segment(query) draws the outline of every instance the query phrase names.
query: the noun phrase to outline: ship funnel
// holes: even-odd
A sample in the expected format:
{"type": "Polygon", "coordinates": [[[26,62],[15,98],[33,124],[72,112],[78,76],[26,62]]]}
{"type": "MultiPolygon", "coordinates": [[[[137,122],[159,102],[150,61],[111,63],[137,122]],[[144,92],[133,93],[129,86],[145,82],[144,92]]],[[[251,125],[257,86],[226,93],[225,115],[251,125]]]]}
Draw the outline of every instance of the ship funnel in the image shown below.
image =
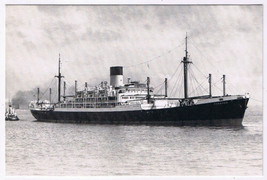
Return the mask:
{"type": "Polygon", "coordinates": [[[112,66],[114,67],[110,67],[110,85],[114,87],[124,86],[123,85],[123,67],[121,66],[112,66]]]}

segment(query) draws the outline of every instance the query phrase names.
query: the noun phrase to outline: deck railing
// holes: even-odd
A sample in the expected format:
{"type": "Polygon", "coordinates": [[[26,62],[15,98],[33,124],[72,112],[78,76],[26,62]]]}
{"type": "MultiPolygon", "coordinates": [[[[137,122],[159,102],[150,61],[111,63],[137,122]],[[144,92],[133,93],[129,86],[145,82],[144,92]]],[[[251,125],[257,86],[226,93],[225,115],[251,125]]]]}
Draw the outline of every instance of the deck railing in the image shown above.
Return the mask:
{"type": "Polygon", "coordinates": [[[56,107],[61,108],[110,108],[114,107],[120,103],[112,102],[64,102],[66,103],[61,103],[56,105],[56,107]]]}

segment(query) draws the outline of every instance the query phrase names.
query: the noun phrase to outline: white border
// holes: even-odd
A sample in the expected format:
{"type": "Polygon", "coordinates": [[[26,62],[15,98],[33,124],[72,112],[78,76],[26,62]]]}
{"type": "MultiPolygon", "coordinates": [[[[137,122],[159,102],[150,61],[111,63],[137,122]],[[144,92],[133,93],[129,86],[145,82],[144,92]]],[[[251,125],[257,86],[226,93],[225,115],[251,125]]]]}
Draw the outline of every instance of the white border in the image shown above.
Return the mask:
{"type": "MultiPolygon", "coordinates": [[[[0,45],[0,88],[1,93],[0,100],[0,113],[1,117],[0,126],[0,179],[131,179],[151,179],[155,180],[160,179],[223,179],[249,179],[262,180],[267,178],[266,174],[267,170],[265,162],[266,158],[266,144],[264,140],[266,140],[266,135],[265,130],[267,129],[267,125],[265,122],[266,116],[264,112],[263,114],[263,176],[220,176],[167,176],[163,177],[145,176],[82,176],[72,176],[74,177],[65,176],[5,176],[5,123],[4,119],[5,93],[5,6],[9,4],[16,4],[20,5],[25,4],[29,5],[30,4],[66,4],[80,5],[101,4],[139,4],[143,5],[147,4],[150,5],[179,4],[188,5],[192,4],[201,5],[210,4],[214,5],[219,4],[227,4],[231,5],[236,4],[236,5],[245,4],[263,4],[263,51],[266,40],[265,32],[266,26],[264,21],[266,18],[266,7],[267,3],[264,2],[264,0],[226,0],[222,1],[214,0],[151,0],[144,0],[140,1],[136,0],[5,0],[0,2],[0,45]]],[[[264,60],[264,57],[266,57],[266,49],[263,54],[263,94],[264,104],[266,104],[267,100],[265,95],[267,91],[266,88],[267,78],[265,78],[266,74],[264,73],[264,69],[267,69],[267,65],[264,60]]],[[[267,110],[265,105],[263,105],[263,112],[267,110]]]]}
{"type": "Polygon", "coordinates": [[[17,4],[21,5],[26,4],[67,4],[80,5],[78,4],[84,5],[89,4],[87,5],[94,4],[151,4],[149,5],[155,4],[159,4],[163,5],[170,4],[189,4],[187,5],[193,4],[197,5],[204,4],[202,5],[209,4],[227,4],[225,5],[230,4],[230,5],[237,4],[253,4],[251,5],[258,4],[265,4],[263,0],[225,0],[221,1],[217,0],[4,0],[3,4],[17,4]]]}
{"type": "Polygon", "coordinates": [[[5,9],[4,5],[1,4],[0,9],[0,18],[1,16],[0,25],[0,78],[0,90],[1,94],[0,99],[0,120],[1,118],[0,125],[0,177],[2,177],[4,175],[5,171],[5,120],[4,122],[5,116],[5,9]]]}

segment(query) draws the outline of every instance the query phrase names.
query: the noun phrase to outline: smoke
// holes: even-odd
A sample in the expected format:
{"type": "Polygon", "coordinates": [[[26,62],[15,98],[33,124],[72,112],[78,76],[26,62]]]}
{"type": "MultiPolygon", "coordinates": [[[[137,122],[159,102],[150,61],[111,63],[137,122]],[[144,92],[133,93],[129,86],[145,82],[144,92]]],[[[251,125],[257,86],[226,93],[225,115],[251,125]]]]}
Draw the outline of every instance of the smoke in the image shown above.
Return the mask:
{"type": "MultiPolygon", "coordinates": [[[[20,90],[16,92],[16,93],[11,100],[11,103],[13,107],[18,108],[27,108],[30,102],[34,100],[37,100],[38,97],[37,92],[37,88],[39,87],[32,88],[34,89],[24,91],[20,90]]],[[[51,88],[51,102],[55,103],[56,102],[58,101],[58,90],[56,86],[51,87],[47,87],[47,84],[43,84],[45,85],[39,86],[42,88],[39,88],[39,99],[40,101],[49,100],[50,98],[50,92],[49,88],[51,88]]],[[[74,85],[72,85],[68,87],[66,85],[66,96],[70,95],[74,95],[75,89],[74,85]]],[[[63,86],[62,88],[61,95],[63,95],[64,89],[63,91],[63,86]]]]}
{"type": "Polygon", "coordinates": [[[16,108],[22,107],[23,108],[27,107],[30,102],[30,101],[34,99],[34,91],[32,90],[28,91],[18,91],[12,99],[11,101],[12,105],[16,108]]]}

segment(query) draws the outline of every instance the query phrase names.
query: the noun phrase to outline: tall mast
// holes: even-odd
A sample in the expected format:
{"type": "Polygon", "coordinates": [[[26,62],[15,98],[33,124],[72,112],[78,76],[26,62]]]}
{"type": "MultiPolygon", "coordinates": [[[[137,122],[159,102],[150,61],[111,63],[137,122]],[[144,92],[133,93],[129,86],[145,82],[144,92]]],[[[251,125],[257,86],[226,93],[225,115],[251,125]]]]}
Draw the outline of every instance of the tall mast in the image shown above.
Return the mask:
{"type": "Polygon", "coordinates": [[[58,72],[58,76],[54,76],[58,78],[58,102],[60,102],[61,92],[61,78],[65,77],[61,75],[60,68],[61,63],[60,58],[60,53],[59,55],[59,59],[58,72]]]}
{"type": "Polygon", "coordinates": [[[184,57],[182,62],[184,63],[184,98],[187,99],[188,97],[188,79],[187,81],[188,77],[188,64],[192,62],[190,61],[188,61],[188,57],[187,44],[187,35],[186,33],[185,44],[185,57],[184,57]]]}

